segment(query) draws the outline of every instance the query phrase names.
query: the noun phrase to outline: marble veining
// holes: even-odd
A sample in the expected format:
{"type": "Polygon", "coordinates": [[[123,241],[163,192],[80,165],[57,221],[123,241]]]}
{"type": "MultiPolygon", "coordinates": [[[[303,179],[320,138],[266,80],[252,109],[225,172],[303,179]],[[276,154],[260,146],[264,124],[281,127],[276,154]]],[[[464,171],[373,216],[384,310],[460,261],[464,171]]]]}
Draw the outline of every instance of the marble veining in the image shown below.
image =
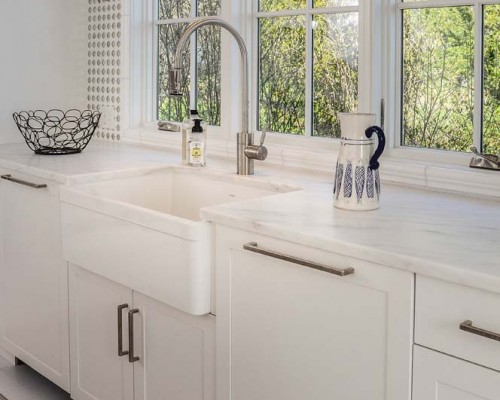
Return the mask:
{"type": "Polygon", "coordinates": [[[128,145],[123,143],[117,143],[94,141],[80,154],[53,156],[43,156],[37,155],[30,151],[25,144],[9,144],[0,146],[0,167],[32,175],[64,184],[86,182],[94,179],[103,180],[101,178],[112,179],[114,173],[122,173],[127,170],[148,169],[180,163],[181,157],[175,153],[143,146],[128,145]],[[96,178],[95,174],[100,174],[96,178]]]}
{"type": "MultiPolygon", "coordinates": [[[[427,190],[413,189],[385,184],[380,209],[373,211],[348,211],[333,208],[333,174],[310,173],[262,165],[255,176],[247,178],[302,187],[304,190],[201,209],[201,216],[205,220],[278,238],[288,241],[449,281],[500,293],[500,201],[481,199],[427,190]]],[[[65,184],[112,178],[129,172],[136,174],[139,169],[147,170],[181,163],[177,152],[134,145],[101,142],[92,144],[80,155],[53,157],[35,156],[23,145],[0,145],[0,167],[24,172],[65,184]]],[[[209,168],[228,174],[234,173],[234,160],[209,159],[209,168]]]]}

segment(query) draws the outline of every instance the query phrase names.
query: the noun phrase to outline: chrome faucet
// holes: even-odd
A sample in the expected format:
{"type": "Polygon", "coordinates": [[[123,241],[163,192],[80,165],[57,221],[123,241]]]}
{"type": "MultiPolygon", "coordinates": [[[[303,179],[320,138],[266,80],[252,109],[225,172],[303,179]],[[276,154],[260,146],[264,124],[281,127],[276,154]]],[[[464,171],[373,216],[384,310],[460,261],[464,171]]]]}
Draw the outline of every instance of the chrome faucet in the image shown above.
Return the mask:
{"type": "Polygon", "coordinates": [[[191,34],[201,27],[209,25],[215,25],[225,29],[231,34],[237,42],[241,53],[242,74],[241,119],[241,131],[237,135],[237,173],[240,175],[252,175],[254,172],[254,160],[265,160],[267,156],[267,149],[263,145],[265,138],[265,132],[261,138],[260,145],[254,145],[254,134],[249,132],[249,101],[248,78],[248,52],[243,39],[236,29],[220,18],[216,17],[204,17],[198,19],[187,26],[179,40],[176,50],[173,68],[169,73],[169,94],[173,96],[181,96],[182,52],[191,34]]]}

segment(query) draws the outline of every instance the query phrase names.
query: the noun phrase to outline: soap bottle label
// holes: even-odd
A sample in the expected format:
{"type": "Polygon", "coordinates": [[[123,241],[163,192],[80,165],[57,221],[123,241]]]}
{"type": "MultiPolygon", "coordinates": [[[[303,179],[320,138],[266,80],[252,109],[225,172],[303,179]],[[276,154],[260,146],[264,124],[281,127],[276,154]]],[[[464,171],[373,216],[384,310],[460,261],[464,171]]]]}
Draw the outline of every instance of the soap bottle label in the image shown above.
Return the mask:
{"type": "Polygon", "coordinates": [[[195,141],[191,141],[189,144],[189,163],[192,165],[203,165],[203,158],[204,160],[203,153],[203,143],[201,142],[195,141]]]}

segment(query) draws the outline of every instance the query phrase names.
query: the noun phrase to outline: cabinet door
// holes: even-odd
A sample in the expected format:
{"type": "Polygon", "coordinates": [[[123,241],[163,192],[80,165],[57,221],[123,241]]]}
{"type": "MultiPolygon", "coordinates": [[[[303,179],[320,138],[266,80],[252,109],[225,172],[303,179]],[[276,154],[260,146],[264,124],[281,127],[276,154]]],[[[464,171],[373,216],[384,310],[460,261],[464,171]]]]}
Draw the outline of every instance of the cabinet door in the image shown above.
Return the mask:
{"type": "Polygon", "coordinates": [[[414,358],[414,377],[413,400],[498,400],[500,396],[500,373],[477,365],[415,345],[414,358]]]}
{"type": "Polygon", "coordinates": [[[70,265],[70,323],[71,353],[71,395],[74,400],[133,400],[133,364],[129,362],[128,355],[118,356],[118,337],[122,334],[124,351],[128,349],[127,311],[132,307],[132,291],[129,289],[75,266],[70,265]],[[122,310],[123,322],[122,331],[118,330],[118,306],[126,304],[131,306],[122,310]]]}
{"type": "Polygon", "coordinates": [[[305,400],[349,399],[354,400],[401,400],[410,399],[413,278],[412,274],[364,262],[258,235],[217,227],[216,243],[217,309],[217,393],[220,400],[305,400]],[[340,268],[355,267],[355,274],[343,277],[242,249],[247,242],[257,242],[260,247],[317,263],[340,268]]]}
{"type": "Polygon", "coordinates": [[[134,364],[135,384],[135,400],[215,400],[215,319],[213,315],[193,316],[154,300],[138,293],[134,292],[134,307],[140,311],[134,316],[136,354],[140,359],[134,364]]]}
{"type": "Polygon", "coordinates": [[[0,301],[2,326],[1,341],[2,347],[69,392],[69,363],[67,266],[62,257],[60,226],[60,209],[58,197],[58,185],[12,171],[12,177],[37,184],[46,183],[48,187],[38,189],[2,179],[0,189],[1,224],[3,253],[0,265],[0,301]]]}

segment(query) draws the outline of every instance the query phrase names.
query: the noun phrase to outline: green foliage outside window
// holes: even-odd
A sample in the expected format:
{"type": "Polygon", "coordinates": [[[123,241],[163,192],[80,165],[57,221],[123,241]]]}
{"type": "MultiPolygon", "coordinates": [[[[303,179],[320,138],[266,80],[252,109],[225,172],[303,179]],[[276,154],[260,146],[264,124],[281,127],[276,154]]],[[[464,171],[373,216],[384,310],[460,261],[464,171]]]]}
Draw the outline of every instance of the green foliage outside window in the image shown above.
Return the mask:
{"type": "MultiPolygon", "coordinates": [[[[402,104],[402,145],[458,151],[468,151],[473,144],[474,120],[474,69],[474,26],[480,21],[474,21],[474,11],[472,6],[413,9],[403,11],[403,81],[402,104]]],[[[483,89],[483,120],[482,127],[483,151],[500,154],[500,6],[484,6],[483,74],[484,78],[483,89]]]]}
{"type": "MultiPolygon", "coordinates": [[[[306,58],[307,24],[305,15],[259,18],[259,90],[258,129],[302,135],[309,129],[313,136],[332,137],[340,137],[340,128],[338,118],[338,112],[353,112],[357,110],[358,102],[358,15],[355,11],[329,14],[315,14],[311,21],[312,37],[312,59],[306,58]],[[306,108],[312,108],[311,126],[307,127],[306,108]],[[312,71],[311,81],[306,83],[306,75],[308,63],[312,71]],[[311,103],[306,105],[306,91],[311,90],[311,103]]],[[[260,2],[261,9],[279,10],[305,7],[305,2],[284,0],[266,0],[260,2]]],[[[336,0],[328,2],[322,1],[321,6],[352,4],[353,0],[336,0]]]]}
{"type": "MultiPolygon", "coordinates": [[[[307,20],[305,15],[265,17],[258,18],[258,129],[302,135],[309,129],[314,136],[339,137],[338,112],[356,111],[358,104],[358,15],[355,11],[330,14],[320,12],[312,17],[312,60],[306,60],[307,20]],[[306,127],[306,110],[311,107],[311,127],[306,127]],[[308,64],[312,71],[311,82],[305,82],[308,64]],[[306,104],[308,87],[311,91],[310,104],[306,104]]],[[[474,104],[475,85],[474,72],[474,31],[476,23],[472,6],[408,9],[403,11],[402,110],[402,144],[406,146],[462,151],[468,151],[473,142],[474,104]]],[[[484,5],[482,142],[484,152],[500,154],[500,5],[484,5]]],[[[220,125],[220,29],[204,27],[197,36],[197,106],[203,118],[211,124],[220,125]]],[[[190,79],[188,73],[184,74],[184,97],[173,99],[166,95],[168,73],[178,38],[185,24],[170,24],[159,27],[159,54],[158,75],[159,101],[158,118],[179,121],[184,120],[188,114],[190,79]]],[[[189,16],[192,0],[160,0],[160,15],[174,19],[189,16]]],[[[260,11],[272,11],[305,8],[305,0],[261,0],[260,11]]],[[[198,13],[202,15],[217,15],[220,11],[220,0],[199,0],[198,13]]],[[[357,5],[357,0],[315,0],[314,7],[357,5]]],[[[184,71],[189,71],[189,51],[184,56],[184,71]]]]}
{"type": "MultiPolygon", "coordinates": [[[[180,36],[188,24],[171,23],[159,26],[158,49],[158,102],[157,119],[181,122],[188,118],[191,100],[190,52],[190,45],[187,46],[183,54],[182,97],[169,97],[168,92],[168,73],[173,64],[176,47],[180,36]]],[[[196,39],[196,91],[196,107],[202,119],[212,125],[220,125],[220,99],[221,77],[220,73],[221,63],[220,38],[220,27],[207,26],[200,29],[195,35],[196,39]]],[[[192,0],[159,0],[159,18],[174,20],[178,18],[188,18],[191,14],[192,0]]],[[[218,15],[220,11],[220,0],[197,0],[197,15],[202,16],[218,15]]]]}

